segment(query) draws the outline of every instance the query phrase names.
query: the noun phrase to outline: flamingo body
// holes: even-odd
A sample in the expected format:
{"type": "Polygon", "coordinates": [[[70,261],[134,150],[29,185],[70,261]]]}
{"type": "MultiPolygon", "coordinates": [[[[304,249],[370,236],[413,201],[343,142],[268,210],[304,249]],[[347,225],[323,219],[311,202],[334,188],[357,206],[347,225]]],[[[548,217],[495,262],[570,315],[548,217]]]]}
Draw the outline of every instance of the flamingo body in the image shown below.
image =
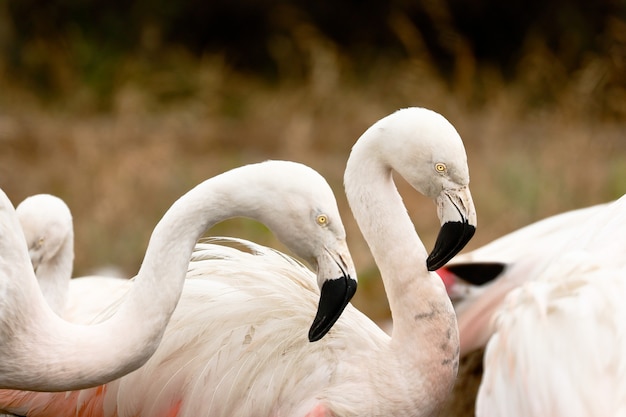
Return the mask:
{"type": "MultiPolygon", "coordinates": [[[[122,416],[136,416],[247,415],[252,407],[261,415],[273,415],[275,404],[281,403],[280,415],[297,415],[295,408],[301,407],[300,416],[315,404],[315,398],[307,394],[327,385],[328,375],[317,359],[321,352],[333,358],[339,352],[348,357],[349,347],[332,341],[334,329],[320,342],[310,343],[306,336],[308,325],[315,312],[319,296],[315,275],[298,263],[282,254],[249,242],[237,241],[254,250],[254,254],[218,245],[198,245],[179,304],[166,331],[157,355],[135,373],[104,386],[71,393],[40,393],[20,392],[31,407],[27,410],[12,409],[12,412],[45,415],[122,416]],[[308,387],[302,396],[280,388],[290,375],[294,378],[287,387],[308,387]],[[307,377],[301,379],[299,374],[291,371],[295,361],[307,377]],[[276,340],[281,340],[280,349],[275,348],[276,340]],[[247,390],[237,389],[243,383],[247,390]],[[274,307],[270,310],[266,308],[268,303],[274,307]]],[[[99,282],[91,278],[80,278],[83,287],[79,293],[92,295],[78,300],[70,296],[68,308],[75,314],[71,319],[87,323],[104,319],[103,314],[93,312],[93,302],[98,302],[99,282]],[[94,291],[86,291],[91,283],[94,291]]],[[[342,318],[340,329],[347,330],[342,318]]],[[[121,293],[126,285],[120,281],[121,293]]]]}
{"type": "Polygon", "coordinates": [[[489,341],[485,352],[483,377],[477,397],[476,415],[480,417],[503,416],[519,417],[562,416],[574,417],[597,416],[626,416],[626,360],[624,356],[626,349],[626,307],[623,300],[626,293],[626,269],[608,269],[588,261],[579,267],[587,271],[579,271],[565,279],[531,281],[512,291],[497,314],[494,325],[496,331],[489,341]]]}
{"type": "MultiPolygon", "coordinates": [[[[356,285],[354,269],[345,241],[345,233],[333,194],[325,180],[315,171],[303,165],[284,161],[269,161],[242,167],[217,176],[200,184],[176,201],[155,228],[138,275],[113,313],[104,320],[88,326],[67,322],[59,317],[46,301],[39,287],[30,261],[25,238],[12,205],[4,193],[0,193],[0,387],[53,391],[89,387],[115,379],[141,366],[155,351],[181,294],[193,248],[204,231],[216,222],[235,216],[248,216],[264,222],[281,240],[318,269],[318,283],[322,288],[317,314],[314,320],[314,336],[322,337],[333,324],[354,292],[356,285]],[[275,200],[284,198],[288,204],[276,207],[275,200]],[[241,184],[252,187],[253,192],[246,192],[241,184]],[[308,184],[310,188],[302,190],[302,184],[308,184]]],[[[53,271],[59,275],[45,278],[67,281],[72,268],[38,268],[38,272],[53,271]]],[[[52,209],[45,214],[57,213],[52,209]]]]}
{"type": "MultiPolygon", "coordinates": [[[[484,347],[493,331],[493,317],[509,292],[526,282],[538,278],[550,265],[553,269],[561,253],[566,253],[569,248],[583,247],[586,237],[594,233],[595,225],[599,225],[601,219],[606,218],[609,208],[615,202],[600,204],[555,215],[519,229],[473,251],[458,255],[438,272],[447,278],[450,297],[455,299],[455,303],[461,340],[461,357],[475,349],[484,347]],[[456,278],[465,278],[465,274],[470,274],[480,280],[491,281],[481,285],[475,285],[459,282],[456,278]],[[494,276],[481,276],[481,272],[486,271],[494,272],[494,276]]],[[[598,242],[598,249],[606,246],[603,242],[598,242]]],[[[566,265],[560,274],[565,275],[566,265]]]]}
{"type": "Polygon", "coordinates": [[[477,417],[514,416],[536,417],[545,416],[623,416],[626,412],[626,361],[623,354],[626,350],[626,307],[623,301],[626,296],[626,265],[623,255],[626,244],[626,195],[616,201],[595,208],[588,217],[580,219],[565,241],[553,241],[553,246],[544,252],[532,252],[516,261],[501,279],[506,285],[496,282],[485,292],[489,305],[497,302],[486,338],[483,377],[476,400],[477,417]],[[507,289],[497,298],[491,288],[507,289]]]}

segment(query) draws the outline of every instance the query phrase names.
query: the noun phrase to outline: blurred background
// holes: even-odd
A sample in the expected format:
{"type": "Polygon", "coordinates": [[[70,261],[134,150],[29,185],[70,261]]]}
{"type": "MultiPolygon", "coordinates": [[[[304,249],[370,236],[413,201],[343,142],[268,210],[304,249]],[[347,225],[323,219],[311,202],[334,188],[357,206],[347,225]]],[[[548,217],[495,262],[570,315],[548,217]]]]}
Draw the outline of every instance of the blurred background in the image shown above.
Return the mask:
{"type": "MultiPolygon", "coordinates": [[[[454,124],[466,144],[480,226],[468,250],[548,215],[617,198],[626,192],[626,2],[622,0],[409,1],[169,0],[0,0],[0,186],[15,204],[34,193],[52,193],[64,199],[73,211],[76,231],[76,277],[110,266],[126,277],[137,273],[151,230],[168,207],[179,196],[203,180],[231,168],[268,159],[287,159],[306,163],[326,177],[337,195],[361,282],[355,304],[376,320],[388,317],[386,300],[375,266],[348,209],[342,187],[342,175],[351,146],[367,126],[403,106],[424,106],[440,112],[454,124]]],[[[433,203],[411,192],[400,182],[407,206],[426,245],[431,248],[439,227],[433,203]]],[[[213,229],[210,234],[235,235],[282,248],[264,228],[251,221],[231,220],[213,229]]]]}

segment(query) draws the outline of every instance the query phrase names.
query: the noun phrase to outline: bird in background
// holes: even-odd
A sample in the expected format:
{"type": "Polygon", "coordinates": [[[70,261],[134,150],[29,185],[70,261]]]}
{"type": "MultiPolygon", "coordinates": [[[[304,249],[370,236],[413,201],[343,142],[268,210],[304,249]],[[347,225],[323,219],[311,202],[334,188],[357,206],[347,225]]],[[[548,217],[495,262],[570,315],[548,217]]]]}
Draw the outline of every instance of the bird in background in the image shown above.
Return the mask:
{"type": "Polygon", "coordinates": [[[495,312],[492,333],[485,350],[483,376],[476,400],[476,416],[481,417],[510,416],[514,417],[565,416],[571,417],[600,416],[622,416],[626,415],[626,311],[626,262],[624,256],[626,245],[626,195],[616,201],[604,206],[582,223],[577,233],[540,258],[540,253],[511,267],[510,274],[526,274],[529,268],[533,274],[509,292],[495,312]],[[542,266],[540,271],[526,265],[534,262],[542,266]]]}
{"type": "Polygon", "coordinates": [[[68,206],[61,198],[48,194],[38,194],[26,198],[15,209],[19,221],[25,236],[29,255],[38,282],[45,299],[53,311],[62,317],[64,313],[73,269],[74,255],[74,235],[72,214],[68,206]]]}
{"type": "MultiPolygon", "coordinates": [[[[42,294],[54,312],[63,318],[75,316],[68,310],[67,299],[72,292],[72,299],[81,298],[80,289],[83,281],[72,281],[72,276],[74,256],[74,234],[72,214],[68,206],[61,198],[48,194],[37,194],[24,199],[15,209],[26,239],[29,254],[42,294]]],[[[120,299],[130,287],[128,279],[115,276],[89,276],[79,278],[98,281],[98,294],[117,294],[114,299],[120,299]]],[[[93,314],[97,314],[108,305],[103,302],[92,303],[94,309],[93,314]]]]}
{"type": "Polygon", "coordinates": [[[182,296],[157,352],[143,368],[101,387],[65,393],[0,391],[0,409],[28,416],[230,416],[435,416],[454,385],[458,364],[458,336],[454,311],[441,279],[434,272],[464,247],[475,231],[476,215],[469,188],[469,175],[463,142],[453,126],[442,116],[424,108],[406,108],[375,122],[356,142],[348,160],[344,180],[349,205],[379,267],[395,323],[391,337],[350,304],[324,338],[311,344],[302,330],[315,314],[319,294],[314,275],[302,267],[296,275],[292,258],[245,241],[245,251],[213,245],[199,246],[189,269],[182,296]],[[419,238],[393,181],[394,170],[419,192],[435,200],[441,229],[430,255],[419,238]]]}
{"type": "Polygon", "coordinates": [[[332,192],[321,176],[310,168],[294,163],[269,161],[265,163],[238,168],[201,183],[174,203],[155,228],[139,272],[114,314],[102,322],[88,326],[71,323],[60,318],[46,302],[37,282],[29,256],[24,234],[12,205],[4,193],[0,193],[0,244],[1,264],[0,291],[2,303],[0,314],[0,386],[7,388],[54,391],[92,387],[117,378],[139,367],[153,354],[159,343],[182,290],[192,252],[198,238],[214,223],[233,216],[244,215],[255,217],[267,225],[287,246],[294,249],[318,269],[318,281],[322,289],[317,310],[309,336],[312,340],[322,337],[341,313],[356,288],[356,279],[352,262],[345,240],[345,234],[332,192]],[[303,215],[311,224],[302,226],[295,235],[283,214],[297,208],[304,210],[303,215]],[[298,191],[304,178],[323,181],[326,188],[298,191]],[[275,177],[289,177],[285,181],[289,185],[276,193],[275,177]],[[291,194],[284,209],[275,205],[276,199],[285,197],[285,193],[291,194]],[[283,170],[286,165],[300,169],[283,170]],[[312,210],[308,203],[312,201],[317,203],[312,210]],[[314,235],[302,236],[310,230],[314,235]]]}
{"type": "Polygon", "coordinates": [[[450,296],[453,300],[458,319],[461,344],[461,356],[485,346],[493,331],[493,317],[507,293],[527,281],[537,278],[563,245],[573,241],[583,243],[578,236],[587,228],[589,221],[602,215],[611,203],[605,203],[569,211],[545,218],[501,237],[475,250],[457,255],[444,266],[437,271],[445,282],[450,296]]]}

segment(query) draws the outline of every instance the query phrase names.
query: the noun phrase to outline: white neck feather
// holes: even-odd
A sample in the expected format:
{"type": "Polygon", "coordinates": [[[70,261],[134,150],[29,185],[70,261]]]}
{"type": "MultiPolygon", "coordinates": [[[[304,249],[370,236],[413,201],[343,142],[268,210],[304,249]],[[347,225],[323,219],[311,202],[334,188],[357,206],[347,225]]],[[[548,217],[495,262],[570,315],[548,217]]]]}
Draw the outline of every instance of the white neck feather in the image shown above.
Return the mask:
{"type": "Polygon", "coordinates": [[[68,296],[70,280],[72,275],[74,257],[73,240],[73,230],[69,230],[68,236],[63,242],[61,246],[53,257],[37,266],[36,273],[37,278],[41,291],[49,305],[56,314],[63,316],[68,296]]]}

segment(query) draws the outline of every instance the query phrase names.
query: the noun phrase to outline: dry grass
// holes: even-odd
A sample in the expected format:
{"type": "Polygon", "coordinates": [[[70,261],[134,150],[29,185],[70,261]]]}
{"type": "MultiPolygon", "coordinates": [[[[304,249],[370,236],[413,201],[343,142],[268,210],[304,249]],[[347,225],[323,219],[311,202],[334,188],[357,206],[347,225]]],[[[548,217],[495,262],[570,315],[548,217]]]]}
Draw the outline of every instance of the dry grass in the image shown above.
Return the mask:
{"type": "MultiPolygon", "coordinates": [[[[130,277],[138,270],[151,230],[168,206],[181,194],[203,180],[233,167],[270,158],[296,160],[312,166],[326,177],[337,194],[361,282],[354,303],[376,320],[388,317],[386,299],[373,261],[348,209],[342,189],[342,174],[351,145],[371,123],[401,107],[422,105],[443,113],[457,128],[466,143],[480,228],[467,249],[475,248],[499,236],[548,215],[617,198],[626,191],[626,84],[615,74],[623,74],[626,61],[626,32],[623,22],[614,22],[609,55],[592,57],[574,74],[567,73],[537,40],[530,40],[515,80],[505,82],[495,69],[478,66],[460,46],[454,80],[446,82],[437,74],[417,35],[404,25],[401,15],[394,24],[412,57],[404,61],[374,63],[366,70],[357,70],[313,29],[304,27],[299,40],[308,57],[306,79],[288,77],[276,85],[232,72],[219,57],[192,58],[180,50],[168,51],[157,64],[141,57],[129,57],[120,62],[103,108],[98,88],[82,83],[66,61],[52,63],[49,72],[64,96],[44,100],[24,88],[0,67],[0,186],[16,204],[28,195],[45,192],[63,197],[74,213],[76,236],[75,275],[85,275],[100,267],[114,266],[130,277]]],[[[432,203],[414,194],[400,181],[407,206],[427,247],[432,246],[438,227],[432,203]]],[[[214,228],[210,233],[245,237],[281,248],[272,236],[252,221],[231,220],[214,228]]],[[[290,56],[277,55],[278,65],[288,71],[290,56]]],[[[46,50],[46,44],[31,47],[46,50]]]]}
{"type": "MultiPolygon", "coordinates": [[[[87,87],[78,85],[63,98],[44,103],[22,89],[7,85],[0,106],[0,185],[15,203],[33,193],[48,192],[64,197],[74,212],[76,232],[76,275],[85,274],[101,266],[114,265],[130,276],[137,270],[152,227],[175,198],[200,181],[232,167],[271,158],[305,162],[324,174],[336,191],[363,284],[355,302],[378,319],[387,313],[379,282],[368,278],[376,275],[375,268],[347,208],[341,185],[342,172],[352,143],[372,122],[402,106],[425,106],[443,113],[457,128],[466,143],[472,178],[472,188],[479,216],[479,229],[469,248],[479,246],[504,233],[551,214],[615,198],[626,192],[626,146],[624,122],[618,117],[607,118],[595,111],[599,97],[574,78],[562,93],[563,99],[535,107],[528,104],[529,97],[534,96],[538,69],[524,71],[527,79],[505,84],[497,74],[484,69],[473,77],[476,86],[445,84],[426,61],[416,58],[391,65],[379,64],[358,80],[333,52],[317,44],[321,57],[311,54],[309,79],[273,85],[232,72],[216,57],[197,61],[178,51],[169,62],[178,61],[181,66],[152,71],[140,60],[129,58],[112,93],[109,111],[96,111],[95,98],[87,87]]],[[[404,192],[411,213],[425,212],[415,218],[417,229],[430,246],[438,229],[431,202],[404,192]]],[[[234,234],[278,245],[266,231],[249,221],[230,221],[210,233],[234,234]]],[[[540,51],[534,55],[534,65],[542,59],[540,51]]]]}

